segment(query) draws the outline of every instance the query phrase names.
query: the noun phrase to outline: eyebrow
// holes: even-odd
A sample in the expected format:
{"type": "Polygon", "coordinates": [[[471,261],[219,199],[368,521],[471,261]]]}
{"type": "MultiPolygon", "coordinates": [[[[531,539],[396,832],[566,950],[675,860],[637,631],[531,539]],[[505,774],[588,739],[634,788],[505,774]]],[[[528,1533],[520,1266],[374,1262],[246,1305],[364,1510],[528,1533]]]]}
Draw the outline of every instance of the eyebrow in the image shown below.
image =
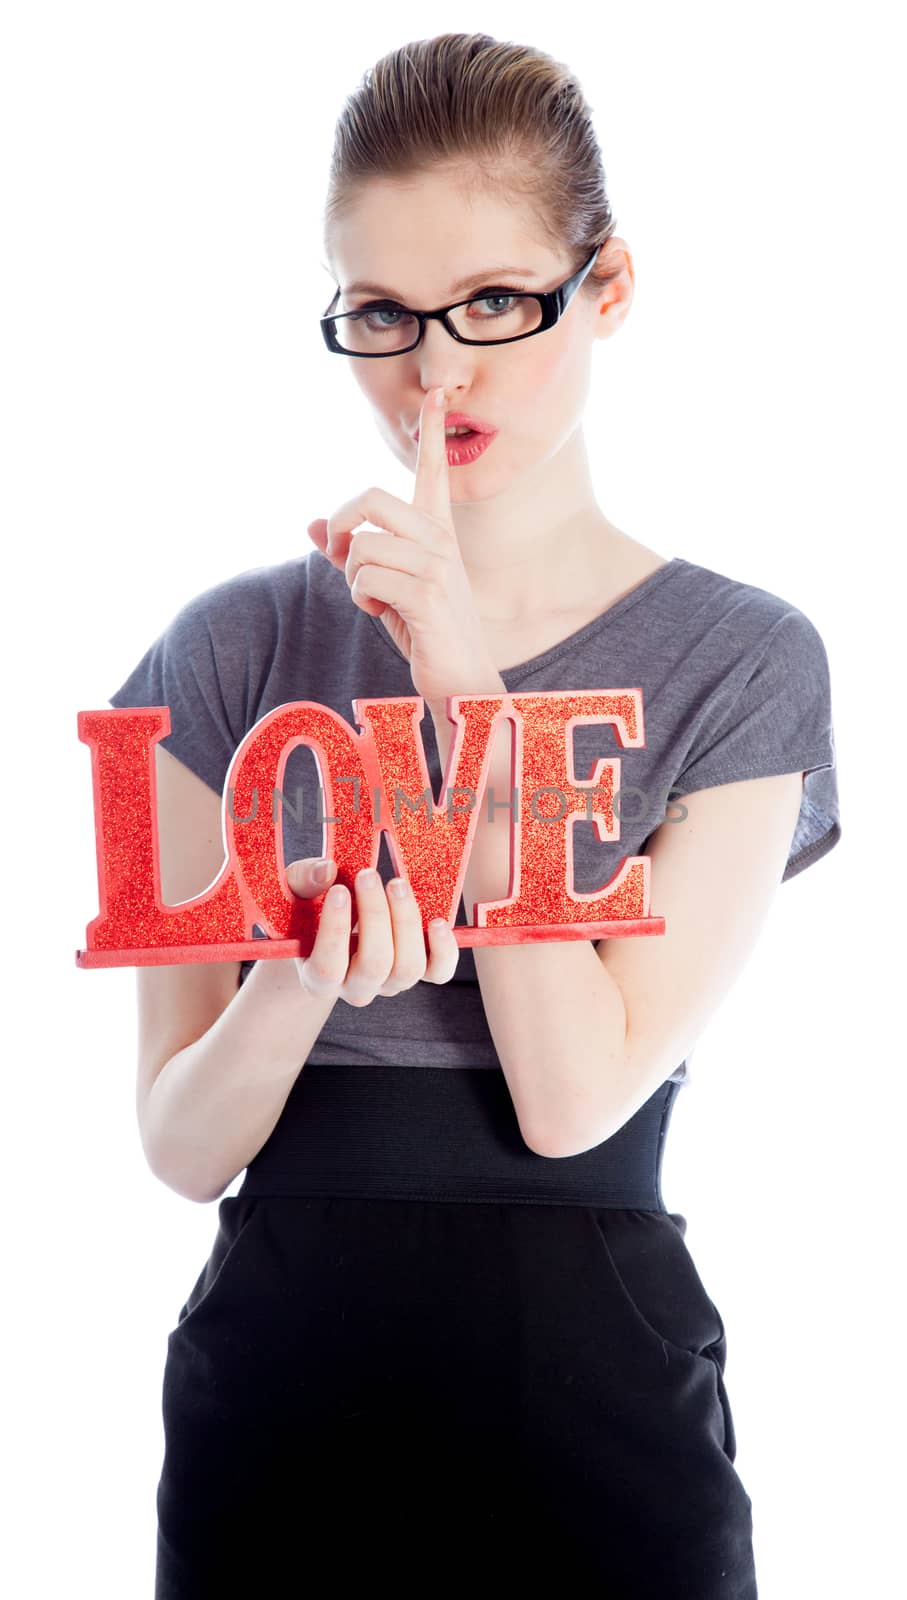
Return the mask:
{"type": "MultiPolygon", "coordinates": [[[[484,270],[457,281],[451,287],[449,292],[456,294],[477,286],[487,285],[497,275],[507,275],[525,277],[531,277],[535,275],[531,269],[504,265],[484,270]]],[[[403,298],[375,284],[357,281],[340,292],[345,296],[361,293],[375,294],[399,301],[402,305],[406,303],[403,298]]]]}

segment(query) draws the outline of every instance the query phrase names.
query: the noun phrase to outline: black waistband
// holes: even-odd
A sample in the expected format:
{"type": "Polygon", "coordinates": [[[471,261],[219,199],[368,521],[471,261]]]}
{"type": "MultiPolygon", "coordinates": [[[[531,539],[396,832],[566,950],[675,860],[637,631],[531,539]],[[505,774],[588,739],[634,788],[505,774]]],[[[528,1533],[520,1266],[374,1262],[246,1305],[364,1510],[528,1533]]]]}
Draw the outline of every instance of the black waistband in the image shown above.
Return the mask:
{"type": "Polygon", "coordinates": [[[538,1155],[524,1144],[504,1074],[500,1069],[306,1064],[301,1070],[273,1132],[249,1166],[239,1194],[251,1196],[322,1196],[576,1204],[664,1211],[660,1184],[663,1146],[678,1084],[668,1079],[616,1134],[593,1149],[571,1157],[553,1158],[538,1155]]]}

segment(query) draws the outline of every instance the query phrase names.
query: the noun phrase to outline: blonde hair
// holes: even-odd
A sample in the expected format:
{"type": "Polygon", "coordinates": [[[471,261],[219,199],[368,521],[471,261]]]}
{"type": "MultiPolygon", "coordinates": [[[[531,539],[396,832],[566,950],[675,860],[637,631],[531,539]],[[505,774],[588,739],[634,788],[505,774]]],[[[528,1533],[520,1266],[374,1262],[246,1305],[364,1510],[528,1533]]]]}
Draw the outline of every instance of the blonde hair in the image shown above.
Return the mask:
{"type": "MultiPolygon", "coordinates": [[[[538,49],[482,34],[447,33],[398,47],[365,71],[356,90],[346,98],[335,128],[323,222],[326,248],[332,223],[344,213],[371,178],[406,180],[437,169],[460,175],[467,162],[465,182],[528,204],[548,245],[574,258],[576,268],[615,231],[600,150],[583,90],[567,66],[538,49]]],[[[592,289],[615,275],[600,266],[592,270],[581,289],[592,289]]]]}

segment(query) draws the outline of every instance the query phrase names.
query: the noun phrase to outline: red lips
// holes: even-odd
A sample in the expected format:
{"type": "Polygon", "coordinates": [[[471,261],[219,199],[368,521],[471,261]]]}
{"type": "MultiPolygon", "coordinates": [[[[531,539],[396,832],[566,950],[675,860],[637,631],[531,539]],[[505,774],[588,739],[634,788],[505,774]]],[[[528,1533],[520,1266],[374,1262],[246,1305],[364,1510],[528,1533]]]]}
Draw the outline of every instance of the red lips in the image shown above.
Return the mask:
{"type": "MultiPolygon", "coordinates": [[[[457,412],[452,412],[445,415],[445,428],[458,426],[469,427],[477,433],[486,435],[495,434],[498,430],[488,423],[468,414],[457,412]]],[[[413,436],[416,442],[418,442],[421,430],[417,427],[413,436]]]]}

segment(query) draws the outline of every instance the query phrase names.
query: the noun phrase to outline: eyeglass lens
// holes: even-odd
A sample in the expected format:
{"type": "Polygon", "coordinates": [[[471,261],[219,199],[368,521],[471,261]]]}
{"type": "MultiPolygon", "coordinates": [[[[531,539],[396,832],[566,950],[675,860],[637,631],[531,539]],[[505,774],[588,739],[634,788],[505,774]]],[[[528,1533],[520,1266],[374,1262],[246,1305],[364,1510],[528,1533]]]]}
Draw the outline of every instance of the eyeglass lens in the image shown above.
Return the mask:
{"type": "MultiPolygon", "coordinates": [[[[534,296],[501,293],[486,296],[456,307],[447,314],[457,331],[464,338],[476,341],[516,339],[536,330],[542,321],[542,303],[534,296]]],[[[411,313],[387,304],[369,307],[334,320],[333,329],[340,347],[354,354],[377,354],[401,351],[416,343],[419,329],[418,319],[411,313]]]]}

